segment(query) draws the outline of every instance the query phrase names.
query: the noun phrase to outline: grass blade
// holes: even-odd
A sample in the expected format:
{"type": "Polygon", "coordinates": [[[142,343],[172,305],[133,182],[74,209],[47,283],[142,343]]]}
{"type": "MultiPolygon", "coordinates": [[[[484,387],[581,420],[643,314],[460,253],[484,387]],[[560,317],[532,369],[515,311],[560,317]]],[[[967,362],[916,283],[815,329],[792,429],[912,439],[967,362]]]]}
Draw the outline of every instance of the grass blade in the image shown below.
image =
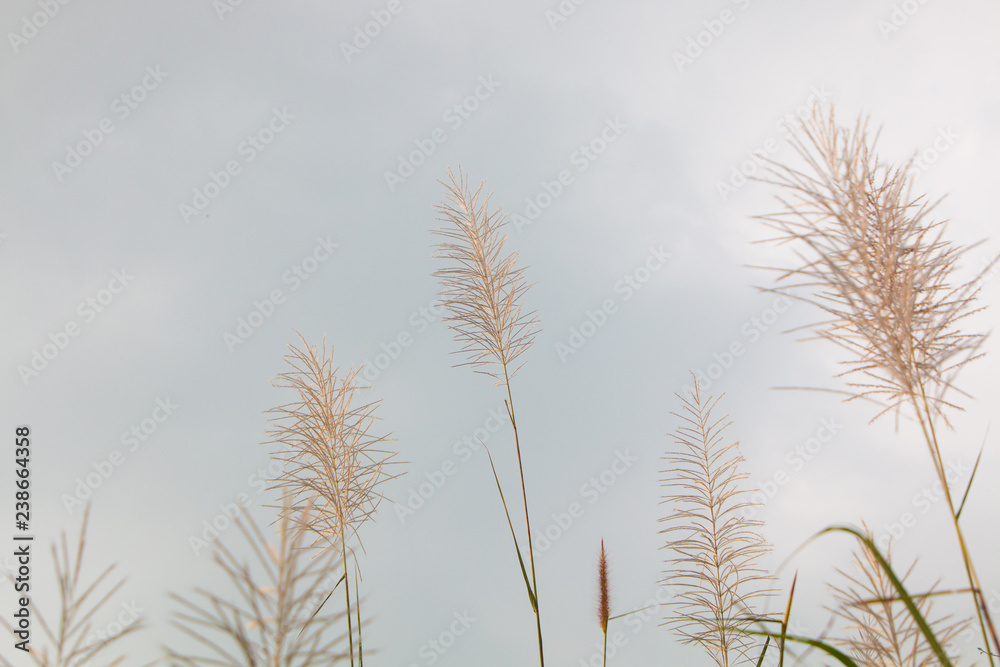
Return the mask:
{"type": "Polygon", "coordinates": [[[743,633],[777,639],[791,641],[808,645],[821,650],[836,658],[840,663],[849,667],[859,667],[859,665],[848,656],[838,649],[826,643],[816,639],[794,635],[790,635],[783,633],[776,633],[765,631],[760,631],[732,628],[733,629],[743,633]]]}
{"type": "Polygon", "coordinates": [[[797,573],[794,575],[784,616],[781,623],[781,631],[779,661],[779,667],[783,667],[785,651],[785,641],[791,609],[794,597],[794,593],[797,581],[797,573]]]}
{"type": "Polygon", "coordinates": [[[483,444],[485,450],[486,450],[505,512],[511,532],[524,581],[533,610],[537,613],[538,609],[537,600],[530,583],[520,549],[517,541],[516,536],[499,480],[489,449],[483,444]]]}
{"type": "Polygon", "coordinates": [[[848,526],[832,526],[822,530],[812,537],[807,543],[825,534],[835,532],[844,532],[854,536],[869,550],[896,589],[918,627],[930,646],[942,667],[953,667],[943,648],[906,589],[885,558],[871,539],[855,528],[848,526]]]}
{"type": "Polygon", "coordinates": [[[971,474],[970,479],[955,516],[956,521],[959,519],[969,494],[974,479],[985,447],[988,430],[986,435],[985,435],[975,464],[971,474]]]}
{"type": "Polygon", "coordinates": [[[299,634],[300,636],[320,611],[336,590],[339,585],[346,577],[346,572],[335,585],[331,591],[313,613],[306,622],[299,634]]]}
{"type": "Polygon", "coordinates": [[[769,645],[771,640],[771,636],[768,636],[763,647],[761,654],[756,664],[756,667],[761,667],[763,663],[769,645]]]}

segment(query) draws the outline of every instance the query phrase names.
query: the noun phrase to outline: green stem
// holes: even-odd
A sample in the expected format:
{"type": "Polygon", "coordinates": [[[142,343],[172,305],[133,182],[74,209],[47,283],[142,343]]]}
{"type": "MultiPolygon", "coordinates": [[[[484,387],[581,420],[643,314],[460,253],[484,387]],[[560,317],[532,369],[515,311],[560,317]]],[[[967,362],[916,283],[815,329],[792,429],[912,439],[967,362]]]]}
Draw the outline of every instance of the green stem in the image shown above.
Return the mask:
{"type": "Polygon", "coordinates": [[[535,607],[536,621],[539,651],[540,667],[544,667],[543,637],[540,616],[540,608],[533,549],[528,506],[518,434],[514,412],[509,378],[506,363],[503,363],[504,379],[508,395],[507,405],[508,413],[514,433],[519,472],[521,484],[528,542],[529,559],[532,582],[536,602],[535,607]]]}
{"type": "Polygon", "coordinates": [[[349,578],[347,575],[347,568],[348,566],[346,552],[346,543],[344,537],[343,524],[341,524],[341,536],[342,558],[345,571],[344,581],[345,587],[345,597],[347,614],[350,657],[350,662],[352,667],[354,666],[353,635],[351,612],[351,604],[349,592],[349,578]]]}
{"type": "MultiPolygon", "coordinates": [[[[995,647],[1000,651],[1000,645],[994,625],[980,587],[978,578],[954,506],[934,425],[931,409],[922,382],[919,386],[922,404],[914,398],[914,404],[925,440],[929,448],[938,478],[941,484],[958,540],[966,573],[974,599],[978,621],[987,649],[991,638],[995,647]]],[[[995,663],[991,654],[987,651],[990,667],[995,667],[995,663]]]]}
{"type": "Polygon", "coordinates": [[[360,608],[359,584],[358,580],[357,569],[356,570],[356,580],[355,595],[356,601],[355,605],[357,617],[357,621],[359,630],[359,648],[358,653],[359,663],[359,667],[363,667],[363,655],[362,632],[362,628],[360,608]]]}

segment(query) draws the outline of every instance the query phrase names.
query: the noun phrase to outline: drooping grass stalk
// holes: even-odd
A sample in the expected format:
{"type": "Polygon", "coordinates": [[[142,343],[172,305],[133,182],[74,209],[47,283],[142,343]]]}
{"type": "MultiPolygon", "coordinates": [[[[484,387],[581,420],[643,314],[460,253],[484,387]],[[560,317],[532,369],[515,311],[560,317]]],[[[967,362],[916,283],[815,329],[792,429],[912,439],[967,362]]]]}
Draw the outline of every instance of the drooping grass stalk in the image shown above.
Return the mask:
{"type": "Polygon", "coordinates": [[[396,476],[388,473],[396,454],[379,447],[390,438],[372,433],[377,418],[374,413],[379,402],[359,403],[355,395],[363,389],[358,379],[360,369],[350,369],[342,374],[333,364],[333,350],[323,341],[322,350],[310,345],[301,336],[302,349],[289,345],[286,360],[292,369],[278,376],[274,385],[296,391],[297,401],[269,410],[272,415],[271,442],[283,448],[274,457],[283,463],[283,471],[274,484],[289,493],[293,503],[282,511],[293,516],[317,537],[314,545],[339,551],[344,572],[345,604],[351,665],[354,664],[354,635],[349,580],[349,541],[359,540],[359,528],[373,516],[382,498],[378,486],[396,476]]]}
{"type": "Polygon", "coordinates": [[[904,603],[910,616],[941,667],[952,667],[952,663],[944,650],[943,643],[935,630],[925,616],[925,610],[920,607],[920,599],[910,594],[903,582],[903,578],[896,574],[886,555],[881,552],[869,535],[858,529],[850,526],[832,526],[818,532],[806,544],[824,535],[840,532],[853,536],[866,551],[866,555],[881,572],[888,581],[899,600],[904,603]]]}
{"type": "Polygon", "coordinates": [[[860,118],[853,129],[837,126],[832,110],[817,109],[791,142],[805,164],[803,171],[773,162],[769,175],[761,180],[782,188],[786,198],[779,198],[783,211],[758,217],[779,234],[774,241],[796,245],[799,265],[779,268],[779,281],[798,280],[770,290],[817,305],[831,317],[813,327],[816,334],[847,350],[851,355],[845,375],[861,375],[861,380],[848,382],[853,398],[874,399],[885,406],[875,417],[912,405],[946,499],[985,646],[1000,649],[998,638],[962,528],[945,472],[936,426],[938,418],[947,422],[947,411],[960,408],[946,398],[961,367],[980,356],[985,334],[961,332],[956,323],[977,311],[975,300],[985,274],[997,260],[987,265],[977,278],[967,282],[955,281],[955,269],[968,248],[959,247],[944,239],[945,223],[930,219],[936,204],[911,195],[910,163],[896,169],[880,161],[875,151],[876,137],[869,139],[866,120],[860,118]]]}
{"type": "MultiPolygon", "coordinates": [[[[846,584],[829,586],[839,604],[832,610],[836,616],[847,621],[855,636],[838,641],[867,667],[890,664],[906,667],[934,667],[937,659],[929,645],[922,641],[920,628],[902,602],[885,571],[880,567],[877,558],[867,548],[855,549],[853,571],[837,570],[846,584]]],[[[967,620],[954,621],[948,616],[931,617],[933,596],[953,593],[956,591],[934,591],[933,586],[928,593],[920,595],[910,594],[915,606],[926,619],[929,627],[942,647],[949,645],[969,625],[967,620]]],[[[899,574],[899,581],[904,585],[915,566],[915,562],[906,571],[899,574]]],[[[891,543],[884,552],[885,561],[892,566],[891,543]]],[[[862,531],[869,540],[874,542],[871,531],[863,524],[862,531]]]]}
{"type": "MultiPolygon", "coordinates": [[[[834,525],[824,529],[815,534],[794,552],[790,558],[820,537],[830,534],[840,532],[853,536],[864,550],[864,557],[875,571],[871,574],[882,582],[878,586],[893,590],[893,598],[867,601],[863,602],[902,602],[916,628],[915,636],[919,636],[927,643],[934,662],[924,663],[947,667],[954,667],[944,649],[944,644],[954,635],[953,628],[946,626],[936,628],[926,617],[926,606],[922,604],[929,595],[911,595],[903,583],[904,577],[897,575],[889,562],[887,555],[881,553],[869,534],[851,526],[834,525]]],[[[744,634],[760,636],[803,644],[820,649],[847,667],[871,667],[870,663],[863,660],[860,664],[828,641],[804,636],[787,634],[788,614],[787,610],[780,632],[753,630],[733,626],[733,630],[744,634]]],[[[886,663],[881,661],[876,663],[880,667],[886,663]]],[[[790,595],[789,610],[791,605],[790,595]]]]}
{"type": "MultiPolygon", "coordinates": [[[[436,257],[448,263],[435,273],[442,285],[441,301],[450,314],[445,319],[462,345],[460,352],[469,358],[464,364],[492,377],[497,385],[503,384],[506,390],[505,404],[513,430],[527,536],[530,583],[525,572],[525,583],[536,620],[540,665],[544,667],[544,651],[533,544],[520,440],[511,388],[511,379],[520,367],[514,363],[531,345],[536,334],[537,322],[533,313],[523,312],[523,298],[530,285],[524,280],[524,268],[517,268],[517,253],[503,254],[507,237],[500,233],[506,219],[501,209],[489,209],[489,194],[484,195],[482,183],[475,192],[470,190],[467,178],[460,169],[457,177],[449,168],[445,202],[435,207],[444,226],[434,232],[445,240],[436,246],[436,257]]],[[[511,525],[515,548],[522,569],[524,561],[511,525]]],[[[498,488],[506,510],[506,502],[497,478],[498,488]]]]}

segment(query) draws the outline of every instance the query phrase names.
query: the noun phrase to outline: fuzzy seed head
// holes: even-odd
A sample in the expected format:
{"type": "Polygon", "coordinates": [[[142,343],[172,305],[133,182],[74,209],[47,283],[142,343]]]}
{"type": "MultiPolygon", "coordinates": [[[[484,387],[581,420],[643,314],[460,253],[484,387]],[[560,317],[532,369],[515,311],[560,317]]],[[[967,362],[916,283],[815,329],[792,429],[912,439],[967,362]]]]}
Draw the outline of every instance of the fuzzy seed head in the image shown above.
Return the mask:
{"type": "Polygon", "coordinates": [[[607,634],[607,628],[610,615],[610,593],[609,588],[607,559],[604,544],[602,539],[598,568],[599,601],[598,612],[598,619],[603,632],[607,634]]]}

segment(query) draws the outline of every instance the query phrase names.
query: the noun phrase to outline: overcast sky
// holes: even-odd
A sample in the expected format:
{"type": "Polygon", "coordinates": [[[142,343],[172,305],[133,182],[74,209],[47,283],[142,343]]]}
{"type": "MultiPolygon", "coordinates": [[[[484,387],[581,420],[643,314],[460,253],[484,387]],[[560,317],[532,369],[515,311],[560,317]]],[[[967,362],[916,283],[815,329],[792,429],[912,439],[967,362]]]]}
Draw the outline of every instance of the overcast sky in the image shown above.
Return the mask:
{"type": "MultiPolygon", "coordinates": [[[[485,377],[455,365],[457,346],[436,311],[432,229],[447,167],[461,168],[512,216],[508,247],[520,253],[542,329],[513,384],[534,528],[543,622],[550,664],[576,666],[596,653],[596,563],[601,539],[609,550],[615,613],[642,608],[657,599],[664,568],[660,468],[689,371],[715,375],[705,387],[732,416],[751,486],[768,496],[760,514],[776,567],[812,534],[831,523],[867,521],[882,534],[908,512],[917,518],[896,545],[901,563],[921,555],[915,581],[960,587],[958,555],[943,503],[915,503],[935,481],[927,453],[912,424],[868,423],[873,409],[828,393],[775,391],[776,386],[838,387],[838,351],[784,332],[820,316],[757,291],[771,276],[748,266],[786,261],[751,216],[772,211],[775,192],[742,176],[756,169],[752,154],[790,160],[787,124],[815,103],[834,104],[843,123],[868,113],[890,161],[922,155],[916,187],[937,198],[958,242],[988,241],[968,254],[967,275],[997,250],[995,193],[1000,174],[1000,7],[986,0],[815,3],[772,0],[547,2],[177,0],[170,2],[6,0],[0,8],[0,202],[0,272],[3,276],[0,415],[8,446],[18,424],[33,429],[32,513],[38,605],[51,610],[55,588],[45,544],[64,530],[76,535],[83,512],[71,499],[89,495],[93,505],[85,571],[95,574],[114,561],[129,579],[110,604],[139,607],[147,629],[128,640],[129,665],[157,657],[162,643],[184,644],[168,621],[175,608],[167,596],[219,581],[209,553],[192,542],[241,493],[267,523],[265,410],[286,400],[271,384],[297,331],[316,345],[326,336],[341,367],[368,364],[380,417],[408,473],[383,488],[388,501],[364,530],[365,645],[379,651],[370,664],[504,667],[536,660],[534,624],[487,459],[466,444],[486,434],[510,498],[518,495],[511,428],[493,428],[505,396],[485,377]],[[456,614],[476,619],[443,655],[427,648],[451,628],[456,614]],[[445,469],[455,472],[411,514],[401,511],[445,469]],[[791,454],[821,432],[833,436],[807,459],[791,454]],[[745,353],[727,361],[726,352],[738,341],[745,353]]],[[[819,634],[827,623],[825,585],[848,560],[848,538],[832,537],[797,554],[780,573],[783,593],[798,570],[795,615],[804,633],[819,634]]],[[[965,478],[1000,400],[991,390],[1000,366],[991,352],[964,372],[960,385],[974,396],[945,439],[945,454],[965,478]]],[[[991,435],[964,518],[986,587],[1000,600],[996,519],[1000,458],[991,435]]],[[[680,645],[653,604],[649,613],[616,622],[625,639],[612,665],[711,664],[699,650],[680,645]]],[[[3,521],[13,520],[13,446],[4,448],[3,521]]],[[[967,326],[993,328],[998,280],[981,292],[987,309],[967,326]]],[[[5,638],[0,654],[27,665],[5,638]]],[[[15,605],[5,583],[2,614],[15,605]]],[[[220,538],[240,550],[234,530],[220,538]]]]}

